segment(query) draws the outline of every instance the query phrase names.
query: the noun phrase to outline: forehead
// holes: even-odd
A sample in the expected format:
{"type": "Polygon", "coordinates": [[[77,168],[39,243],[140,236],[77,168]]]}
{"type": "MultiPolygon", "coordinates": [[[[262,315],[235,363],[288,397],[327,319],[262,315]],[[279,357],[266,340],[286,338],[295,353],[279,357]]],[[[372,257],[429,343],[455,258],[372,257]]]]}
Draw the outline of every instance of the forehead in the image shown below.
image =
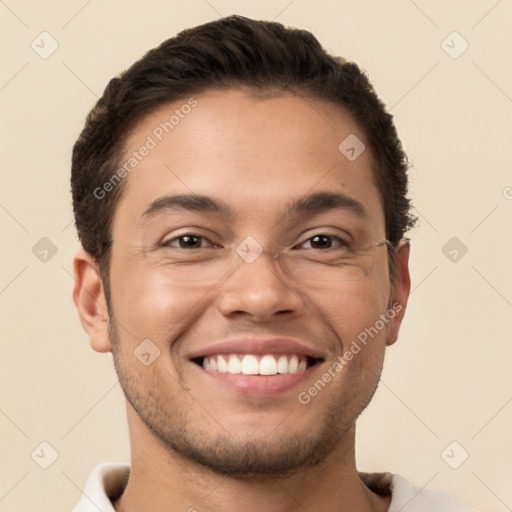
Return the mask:
{"type": "Polygon", "coordinates": [[[127,174],[124,193],[116,210],[114,225],[140,223],[147,209],[162,196],[185,194],[213,197],[232,207],[239,217],[270,221],[295,199],[319,192],[339,192],[363,205],[370,219],[383,226],[381,198],[375,185],[372,168],[374,161],[368,148],[355,159],[348,159],[343,142],[348,140],[357,152],[367,146],[364,133],[346,112],[330,102],[284,94],[255,94],[245,90],[210,91],[163,106],[144,118],[134,129],[127,140],[122,161],[134,163],[127,174]]]}

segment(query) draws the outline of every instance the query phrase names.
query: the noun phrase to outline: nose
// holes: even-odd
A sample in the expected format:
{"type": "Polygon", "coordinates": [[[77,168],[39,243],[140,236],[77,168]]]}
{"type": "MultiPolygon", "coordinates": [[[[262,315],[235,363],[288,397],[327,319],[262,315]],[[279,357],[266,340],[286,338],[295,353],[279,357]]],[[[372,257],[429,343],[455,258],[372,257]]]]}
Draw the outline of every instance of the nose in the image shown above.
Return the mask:
{"type": "Polygon", "coordinates": [[[304,305],[298,292],[294,288],[293,284],[279,268],[276,264],[280,260],[267,251],[263,251],[251,264],[241,258],[236,267],[222,283],[219,295],[219,307],[222,314],[229,317],[238,316],[246,316],[255,321],[263,322],[286,314],[287,317],[295,317],[303,311],[304,305]]]}

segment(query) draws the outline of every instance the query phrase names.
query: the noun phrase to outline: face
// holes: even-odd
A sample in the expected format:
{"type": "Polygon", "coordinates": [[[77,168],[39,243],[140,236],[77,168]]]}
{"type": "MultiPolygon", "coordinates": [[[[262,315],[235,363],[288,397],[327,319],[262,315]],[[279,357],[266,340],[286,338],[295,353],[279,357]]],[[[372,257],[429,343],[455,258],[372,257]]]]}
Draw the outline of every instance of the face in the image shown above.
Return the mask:
{"type": "Polygon", "coordinates": [[[386,239],[382,202],[373,177],[370,149],[350,160],[337,147],[352,133],[368,147],[364,134],[346,113],[328,102],[285,95],[260,96],[243,90],[211,91],[159,109],[140,122],[127,141],[125,159],[138,152],[137,163],[125,179],[125,189],[113,219],[110,270],[111,311],[108,329],[99,325],[90,336],[95,350],[112,350],[121,386],[140,424],[158,439],[164,450],[177,453],[223,474],[246,475],[281,473],[320,462],[353,433],[355,420],[371,399],[380,376],[386,345],[395,341],[408,294],[405,248],[397,255],[399,274],[395,287],[389,282],[387,246],[375,244],[386,239]],[[175,112],[180,121],[164,125],[175,112]]]}

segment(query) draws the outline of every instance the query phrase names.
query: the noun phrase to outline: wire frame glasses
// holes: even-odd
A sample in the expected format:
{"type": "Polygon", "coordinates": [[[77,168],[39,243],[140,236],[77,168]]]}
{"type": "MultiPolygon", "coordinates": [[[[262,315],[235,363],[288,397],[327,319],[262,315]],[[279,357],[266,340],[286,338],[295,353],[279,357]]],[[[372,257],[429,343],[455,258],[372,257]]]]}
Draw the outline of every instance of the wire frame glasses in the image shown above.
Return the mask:
{"type": "Polygon", "coordinates": [[[269,270],[278,277],[293,284],[324,288],[361,279],[370,274],[380,253],[385,253],[387,247],[391,248],[392,244],[386,239],[378,242],[362,244],[340,242],[335,247],[298,249],[286,248],[277,253],[266,250],[253,238],[249,236],[236,247],[211,247],[194,249],[178,248],[165,255],[164,265],[171,274],[171,281],[176,285],[192,287],[212,286],[231,275],[237,275],[242,281],[246,272],[262,273],[269,270]]]}

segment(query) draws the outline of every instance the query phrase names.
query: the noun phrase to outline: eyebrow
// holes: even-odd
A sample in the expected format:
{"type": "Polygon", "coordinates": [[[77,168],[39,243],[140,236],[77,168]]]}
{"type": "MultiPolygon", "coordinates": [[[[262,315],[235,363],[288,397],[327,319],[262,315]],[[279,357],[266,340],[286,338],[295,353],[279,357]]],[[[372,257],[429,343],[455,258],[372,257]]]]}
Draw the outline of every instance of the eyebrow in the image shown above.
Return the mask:
{"type": "MultiPolygon", "coordinates": [[[[142,215],[142,220],[147,220],[163,212],[184,210],[217,215],[227,220],[237,217],[235,211],[229,204],[218,198],[196,194],[179,194],[159,197],[152,202],[142,215]]],[[[288,202],[283,209],[282,216],[287,217],[303,214],[315,215],[338,209],[349,211],[363,219],[368,219],[369,215],[365,205],[345,194],[325,191],[311,194],[294,199],[288,202]]]]}

